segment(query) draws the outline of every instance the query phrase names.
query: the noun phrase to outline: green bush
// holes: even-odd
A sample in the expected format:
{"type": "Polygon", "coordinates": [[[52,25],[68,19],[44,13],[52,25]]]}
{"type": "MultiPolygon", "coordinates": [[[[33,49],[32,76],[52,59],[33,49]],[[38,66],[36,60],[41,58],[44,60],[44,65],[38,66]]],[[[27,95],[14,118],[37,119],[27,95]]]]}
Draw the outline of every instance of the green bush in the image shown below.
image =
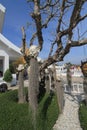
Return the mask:
{"type": "Polygon", "coordinates": [[[87,107],[83,102],[80,106],[79,111],[79,115],[81,126],[83,129],[83,130],[87,130],[87,107]]]}
{"type": "Polygon", "coordinates": [[[12,74],[8,68],[4,74],[4,76],[3,80],[7,82],[11,82],[12,80],[12,74]]]}
{"type": "Polygon", "coordinates": [[[16,70],[13,64],[10,64],[9,67],[9,69],[12,74],[16,73],[16,70]]]}

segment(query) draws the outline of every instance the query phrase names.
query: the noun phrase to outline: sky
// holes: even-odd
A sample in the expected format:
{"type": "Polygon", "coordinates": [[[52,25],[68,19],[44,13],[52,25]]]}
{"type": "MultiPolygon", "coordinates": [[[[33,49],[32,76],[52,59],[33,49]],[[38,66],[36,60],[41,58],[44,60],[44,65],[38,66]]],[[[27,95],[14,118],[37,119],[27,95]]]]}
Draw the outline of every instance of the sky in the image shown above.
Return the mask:
{"type": "MultiPolygon", "coordinates": [[[[26,27],[27,23],[30,22],[28,23],[32,22],[32,21],[29,16],[29,11],[30,9],[28,3],[27,4],[26,0],[0,0],[0,2],[6,9],[4,24],[3,29],[3,34],[6,38],[19,47],[23,46],[22,45],[22,40],[21,40],[22,38],[21,27],[24,26],[26,27]]],[[[83,46],[85,47],[78,47],[71,49],[70,53],[69,54],[65,56],[64,61],[63,63],[70,62],[74,64],[80,64],[82,59],[83,60],[86,59],[87,55],[87,50],[86,52],[87,45],[83,46]],[[85,49],[85,53],[84,51],[85,49]]],[[[44,35],[44,39],[47,39],[48,37],[48,40],[45,40],[45,45],[43,50],[40,55],[41,58],[46,58],[48,54],[49,50],[46,44],[48,44],[49,47],[48,41],[49,43],[49,35],[44,35]]],[[[28,28],[26,31],[27,41],[27,46],[29,43],[29,41],[31,37],[31,35],[30,35],[33,30],[28,28]]],[[[50,29],[52,30],[53,25],[52,27],[51,25],[50,29]]],[[[86,23],[85,24],[86,26],[86,23]]],[[[49,31],[50,33],[50,30],[49,31]]]]}

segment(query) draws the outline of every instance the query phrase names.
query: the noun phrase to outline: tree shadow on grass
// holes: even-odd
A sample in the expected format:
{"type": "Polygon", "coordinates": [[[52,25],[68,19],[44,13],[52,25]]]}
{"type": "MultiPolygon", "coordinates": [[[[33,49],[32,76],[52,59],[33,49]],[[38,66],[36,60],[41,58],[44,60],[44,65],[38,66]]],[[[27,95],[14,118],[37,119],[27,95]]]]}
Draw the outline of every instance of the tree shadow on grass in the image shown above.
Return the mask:
{"type": "Polygon", "coordinates": [[[52,91],[46,100],[43,106],[42,113],[42,117],[45,118],[46,118],[47,112],[48,109],[52,101],[54,94],[52,91]]]}
{"type": "Polygon", "coordinates": [[[40,119],[39,126],[44,126],[39,128],[41,129],[39,130],[49,130],[49,128],[47,126],[48,122],[48,118],[49,118],[47,113],[50,105],[51,105],[51,104],[54,94],[52,91],[45,101],[42,108],[40,115],[40,119]]]}

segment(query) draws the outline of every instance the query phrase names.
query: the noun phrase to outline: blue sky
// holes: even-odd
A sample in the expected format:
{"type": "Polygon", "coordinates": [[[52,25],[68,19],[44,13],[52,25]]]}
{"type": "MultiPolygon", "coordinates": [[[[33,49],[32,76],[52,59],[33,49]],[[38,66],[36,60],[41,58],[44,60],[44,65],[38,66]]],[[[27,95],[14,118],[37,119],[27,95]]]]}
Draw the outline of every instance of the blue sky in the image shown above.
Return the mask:
{"type": "Polygon", "coordinates": [[[0,0],[0,2],[6,9],[5,19],[4,24],[3,33],[7,38],[18,46],[21,46],[21,38],[22,36],[21,31],[21,27],[25,25],[29,20],[29,14],[28,9],[29,11],[28,5],[25,0],[0,0]]]}
{"type": "MultiPolygon", "coordinates": [[[[0,0],[0,2],[4,7],[5,5],[6,11],[4,24],[3,31],[3,35],[16,45],[20,47],[21,47],[22,43],[21,39],[22,37],[21,28],[22,26],[26,26],[27,22],[32,22],[29,16],[29,6],[26,1],[27,0],[0,0]]],[[[69,62],[73,63],[80,64],[81,60],[85,59],[87,56],[87,51],[85,55],[84,53],[84,48],[85,48],[86,51],[87,46],[84,46],[86,47],[80,47],[71,49],[71,51],[66,57],[65,55],[64,62],[69,62]]],[[[44,48],[42,53],[41,51],[40,57],[41,56],[42,58],[46,58],[48,54],[49,50],[50,49],[46,46],[48,45],[49,47],[49,35],[44,35],[44,39],[47,39],[43,41],[45,42],[44,48]]],[[[27,38],[27,44],[29,44],[29,41],[31,36],[30,34],[32,33],[33,29],[28,29],[26,30],[27,38]]],[[[50,28],[52,31],[53,26],[51,26],[50,28]]],[[[86,25],[86,21],[85,24],[86,28],[87,27],[86,25]]],[[[82,29],[84,28],[82,25],[82,29]]],[[[49,32],[51,31],[49,30],[48,30],[49,32]]]]}

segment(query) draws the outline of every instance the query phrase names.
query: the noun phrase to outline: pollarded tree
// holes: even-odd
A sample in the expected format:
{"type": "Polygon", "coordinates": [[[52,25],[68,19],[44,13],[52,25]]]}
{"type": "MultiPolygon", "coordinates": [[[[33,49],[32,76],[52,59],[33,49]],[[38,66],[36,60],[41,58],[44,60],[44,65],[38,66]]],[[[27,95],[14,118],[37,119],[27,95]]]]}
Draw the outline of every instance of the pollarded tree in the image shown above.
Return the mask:
{"type": "MultiPolygon", "coordinates": [[[[52,63],[62,61],[65,55],[67,55],[72,47],[81,46],[87,44],[87,39],[82,37],[83,32],[81,32],[80,23],[84,24],[84,20],[86,20],[87,16],[86,11],[86,7],[87,1],[85,0],[47,0],[28,0],[29,3],[32,7],[30,14],[30,15],[35,23],[36,32],[33,35],[32,33],[32,37],[30,41],[30,45],[33,45],[36,37],[38,40],[38,47],[39,45],[41,52],[44,48],[44,46],[46,38],[46,36],[44,40],[44,33],[43,33],[46,29],[46,33],[51,25],[52,27],[55,35],[56,36],[51,35],[51,41],[49,41],[49,46],[45,45],[45,46],[50,47],[50,51],[48,57],[41,66],[41,69],[45,68],[52,63]],[[56,49],[52,48],[56,45],[56,49]],[[52,36],[54,40],[52,41],[52,36]],[[76,36],[77,35],[79,36],[76,36]]],[[[47,36],[47,33],[46,34],[47,36]]]]}
{"type": "MultiPolygon", "coordinates": [[[[29,8],[29,12],[30,16],[33,20],[32,19],[32,24],[34,21],[33,28],[32,30],[36,31],[33,33],[33,31],[29,34],[32,36],[30,40],[30,46],[34,45],[34,43],[37,44],[37,51],[39,47],[41,53],[44,49],[44,45],[45,46],[50,49],[47,59],[41,64],[39,72],[40,71],[41,71],[50,65],[57,62],[62,61],[63,61],[63,58],[69,53],[71,48],[81,46],[87,44],[87,38],[84,38],[83,35],[87,30],[82,31],[80,27],[80,23],[83,24],[87,17],[86,11],[85,9],[87,5],[87,1],[85,0],[28,0],[28,2],[31,8],[29,8]],[[48,44],[48,46],[45,42],[49,36],[50,40],[48,44]],[[48,31],[52,33],[54,33],[48,36],[46,36],[48,35],[48,31]]],[[[24,30],[24,28],[22,32],[23,34],[23,49],[22,51],[24,55],[24,57],[28,64],[29,66],[29,61],[31,65],[30,70],[30,74],[32,69],[32,72],[34,67],[34,72],[32,76],[29,81],[29,87],[33,87],[34,88],[29,88],[31,92],[28,93],[30,93],[29,98],[30,102],[29,102],[31,107],[34,112],[34,116],[36,114],[37,102],[37,92],[36,94],[38,87],[38,76],[34,76],[34,74],[37,75],[38,75],[38,71],[35,70],[35,65],[32,63],[36,62],[36,56],[32,55],[30,56],[30,52],[28,50],[28,54],[25,53],[26,49],[25,43],[26,37],[24,30]],[[36,77],[37,77],[36,83],[37,81],[37,85],[36,87],[35,80],[36,77]],[[34,95],[33,97],[32,99],[32,95],[34,95]],[[33,83],[34,81],[34,85],[33,83]]],[[[34,129],[36,129],[36,125],[34,125],[34,129]]]]}
{"type": "Polygon", "coordinates": [[[47,58],[40,67],[40,71],[53,63],[61,61],[63,61],[63,58],[69,53],[71,48],[74,47],[78,47],[87,44],[87,38],[83,35],[87,32],[86,28],[82,30],[80,27],[80,25],[84,25],[84,21],[85,23],[87,19],[87,13],[86,9],[87,5],[87,1],[85,0],[28,0],[28,2],[31,8],[29,9],[30,17],[34,20],[31,22],[34,22],[33,27],[35,31],[35,33],[31,33],[32,37],[30,41],[30,46],[37,42],[37,44],[40,48],[40,50],[41,52],[44,48],[44,46],[50,48],[49,54],[47,58]],[[47,34],[48,35],[47,30],[56,35],[48,34],[50,35],[49,38],[51,39],[48,44],[49,45],[45,44],[45,41],[47,41],[47,34]],[[46,33],[43,33],[45,32],[46,30],[46,33]],[[56,46],[56,50],[55,48],[56,46]],[[46,34],[46,37],[45,35],[46,34]],[[36,39],[38,40],[35,40],[36,39]]]}

